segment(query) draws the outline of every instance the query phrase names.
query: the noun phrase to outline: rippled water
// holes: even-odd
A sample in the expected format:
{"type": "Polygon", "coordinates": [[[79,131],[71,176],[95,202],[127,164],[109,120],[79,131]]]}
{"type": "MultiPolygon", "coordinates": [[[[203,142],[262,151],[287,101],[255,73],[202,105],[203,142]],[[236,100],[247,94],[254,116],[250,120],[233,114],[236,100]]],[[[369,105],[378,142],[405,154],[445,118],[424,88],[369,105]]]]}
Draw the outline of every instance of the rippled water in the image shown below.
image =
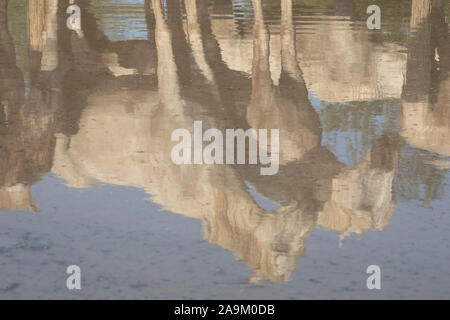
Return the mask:
{"type": "Polygon", "coordinates": [[[0,1],[0,299],[23,298],[163,298],[184,299],[212,298],[261,299],[346,298],[450,298],[449,198],[450,136],[448,0],[376,1],[329,0],[233,1],[162,1],[76,0],[81,9],[82,31],[76,32],[66,28],[68,1],[10,1],[0,1]],[[280,128],[280,166],[277,175],[261,177],[258,165],[176,165],[171,161],[172,131],[180,127],[192,131],[194,121],[202,121],[204,129],[280,128]],[[74,292],[66,289],[66,267],[78,264],[82,274],[82,290],[74,292]],[[381,30],[366,29],[367,7],[371,4],[380,5],[382,14],[381,30]],[[367,290],[368,265],[381,266],[381,290],[367,290]]]}

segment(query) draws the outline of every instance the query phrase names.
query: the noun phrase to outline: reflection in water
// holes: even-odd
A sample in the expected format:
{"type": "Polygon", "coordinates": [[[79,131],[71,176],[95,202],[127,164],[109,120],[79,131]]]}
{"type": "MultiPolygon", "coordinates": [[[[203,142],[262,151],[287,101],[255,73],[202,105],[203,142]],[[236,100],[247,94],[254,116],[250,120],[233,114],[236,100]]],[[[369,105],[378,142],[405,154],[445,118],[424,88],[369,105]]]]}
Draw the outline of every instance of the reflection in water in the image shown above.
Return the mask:
{"type": "Polygon", "coordinates": [[[448,25],[445,21],[441,1],[412,1],[412,7],[411,28],[413,32],[409,38],[408,66],[405,85],[403,90],[402,101],[401,119],[402,133],[409,143],[423,149],[431,151],[447,157],[450,157],[450,114],[449,105],[450,97],[448,92],[450,88],[450,82],[448,75],[450,65],[450,45],[448,37],[448,25]]]}
{"type": "Polygon", "coordinates": [[[0,1],[1,9],[1,30],[0,83],[1,121],[0,125],[1,135],[1,166],[0,209],[23,210],[30,208],[34,211],[38,209],[30,194],[30,186],[40,179],[41,175],[48,172],[51,168],[54,146],[54,136],[52,131],[54,112],[53,108],[56,98],[54,92],[49,89],[40,88],[38,84],[45,80],[36,80],[36,86],[31,91],[27,100],[24,99],[25,86],[22,73],[16,66],[15,48],[8,30],[7,11],[7,1],[0,1]]]}
{"type": "Polygon", "coordinates": [[[172,212],[202,220],[205,240],[231,251],[254,270],[251,280],[287,281],[297,265],[298,257],[305,254],[305,240],[316,227],[337,231],[341,239],[350,233],[363,234],[372,230],[381,230],[388,224],[396,206],[394,187],[402,145],[398,132],[414,147],[450,157],[450,114],[448,110],[448,26],[443,19],[444,1],[413,0],[408,55],[403,54],[404,44],[374,41],[354,18],[356,9],[346,1],[335,1],[337,19],[323,15],[311,34],[298,32],[294,17],[298,10],[291,0],[281,0],[276,22],[272,15],[268,24],[264,2],[259,0],[248,1],[245,13],[253,23],[252,28],[240,25],[240,19],[231,19],[242,7],[230,5],[232,1],[216,1],[212,4],[199,0],[171,1],[145,0],[145,17],[148,39],[112,42],[98,26],[90,0],[77,1],[82,10],[82,31],[76,32],[65,29],[65,9],[70,1],[36,0],[28,3],[30,63],[30,89],[25,98],[24,76],[16,64],[15,46],[8,27],[6,0],[0,0],[0,151],[0,210],[38,209],[30,194],[30,187],[49,171],[58,174],[73,188],[89,188],[99,184],[132,186],[144,189],[154,201],[172,212]],[[191,128],[193,121],[201,121],[209,128],[280,128],[280,170],[276,176],[260,176],[257,166],[174,165],[171,160],[171,132],[178,128],[191,128]],[[369,104],[382,99],[402,99],[398,128],[370,135],[370,144],[357,164],[349,168],[323,145],[321,119],[310,99],[310,93],[330,103],[356,101],[369,104]],[[248,191],[248,184],[260,195],[278,204],[274,211],[259,205],[248,191]]]}

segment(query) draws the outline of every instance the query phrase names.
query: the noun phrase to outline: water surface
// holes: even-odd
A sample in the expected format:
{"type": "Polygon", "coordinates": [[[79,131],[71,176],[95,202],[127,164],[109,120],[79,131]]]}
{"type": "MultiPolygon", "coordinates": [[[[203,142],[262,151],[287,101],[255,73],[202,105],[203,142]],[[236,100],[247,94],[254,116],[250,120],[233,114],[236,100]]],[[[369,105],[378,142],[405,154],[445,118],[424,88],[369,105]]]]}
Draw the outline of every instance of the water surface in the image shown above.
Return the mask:
{"type": "Polygon", "coordinates": [[[161,1],[77,0],[82,16],[82,30],[75,32],[66,28],[68,1],[0,1],[0,299],[50,298],[75,299],[81,298],[196,299],[450,298],[449,197],[450,137],[448,0],[368,1],[336,0],[161,1]],[[207,128],[280,128],[280,167],[277,175],[261,177],[258,165],[175,165],[171,160],[171,132],[180,127],[191,131],[195,120],[207,128]],[[70,292],[66,287],[66,269],[70,264],[82,267],[82,290],[70,292]],[[366,7],[377,3],[382,9],[382,30],[366,29],[366,7]],[[382,267],[382,290],[368,290],[366,269],[370,264],[382,267]]]}

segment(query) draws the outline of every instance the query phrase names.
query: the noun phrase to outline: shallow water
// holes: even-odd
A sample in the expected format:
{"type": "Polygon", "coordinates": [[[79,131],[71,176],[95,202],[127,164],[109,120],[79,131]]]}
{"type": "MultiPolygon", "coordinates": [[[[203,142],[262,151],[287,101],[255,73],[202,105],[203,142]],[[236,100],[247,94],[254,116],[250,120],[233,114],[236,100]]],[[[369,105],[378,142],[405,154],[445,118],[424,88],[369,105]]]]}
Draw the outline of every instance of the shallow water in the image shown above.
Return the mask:
{"type": "Polygon", "coordinates": [[[46,9],[41,1],[9,0],[0,2],[0,299],[51,298],[74,299],[84,298],[195,299],[450,298],[449,198],[450,136],[448,0],[375,1],[329,0],[267,1],[131,1],[75,1],[81,7],[82,31],[76,32],[66,28],[68,1],[49,1],[46,9]],[[181,127],[192,131],[194,121],[202,121],[204,129],[280,129],[279,173],[271,176],[260,176],[260,165],[176,165],[171,161],[172,131],[181,127]],[[381,30],[366,29],[366,7],[378,3],[382,12],[381,30]],[[70,291],[66,287],[68,265],[81,267],[82,290],[70,291]],[[381,290],[367,290],[368,265],[381,267],[381,290]]]}

